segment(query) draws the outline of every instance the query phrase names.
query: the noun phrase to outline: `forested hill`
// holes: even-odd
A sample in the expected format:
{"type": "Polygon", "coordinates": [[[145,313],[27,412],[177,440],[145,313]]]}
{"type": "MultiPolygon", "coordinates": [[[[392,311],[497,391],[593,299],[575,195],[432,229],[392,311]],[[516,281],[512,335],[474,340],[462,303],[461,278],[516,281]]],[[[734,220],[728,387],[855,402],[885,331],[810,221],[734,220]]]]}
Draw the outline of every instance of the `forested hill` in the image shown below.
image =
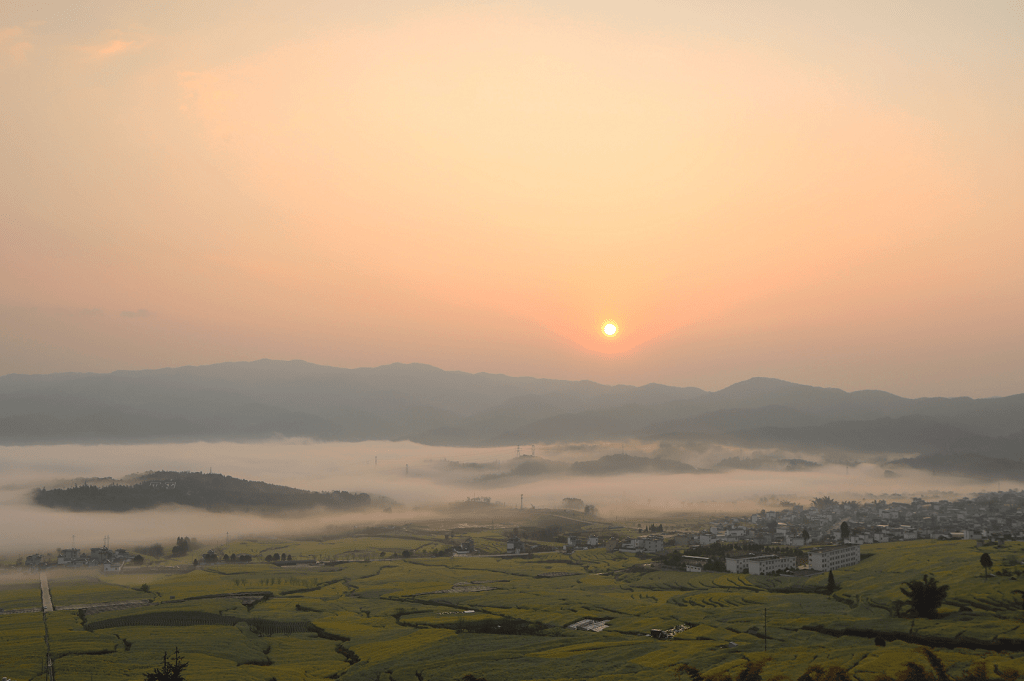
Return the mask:
{"type": "Polygon", "coordinates": [[[320,507],[333,510],[358,510],[370,507],[374,500],[367,493],[350,493],[346,491],[315,492],[257,481],[250,481],[217,474],[160,471],[134,475],[109,485],[95,485],[85,484],[63,489],[39,489],[34,492],[34,501],[40,505],[76,511],[127,511],[152,508],[166,504],[177,504],[215,511],[245,511],[265,514],[286,511],[307,510],[320,507]]]}

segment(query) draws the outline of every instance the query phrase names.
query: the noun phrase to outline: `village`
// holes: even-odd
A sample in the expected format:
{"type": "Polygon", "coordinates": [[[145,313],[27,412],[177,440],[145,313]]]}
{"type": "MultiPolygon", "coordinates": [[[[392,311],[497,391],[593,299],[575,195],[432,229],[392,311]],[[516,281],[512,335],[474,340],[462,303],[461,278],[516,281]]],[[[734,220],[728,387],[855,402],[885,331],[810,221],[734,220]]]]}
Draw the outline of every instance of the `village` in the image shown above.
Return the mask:
{"type": "MultiPolygon", "coordinates": [[[[1010,490],[981,493],[972,498],[927,501],[917,496],[909,501],[875,500],[869,502],[837,501],[825,496],[806,506],[785,501],[767,500],[780,510],[763,510],[750,516],[721,518],[700,531],[666,531],[663,525],[638,526],[636,530],[613,525],[586,537],[567,533],[559,550],[570,554],[576,551],[601,549],[651,557],[663,566],[694,572],[717,571],[755,574],[791,574],[797,570],[824,571],[857,565],[864,545],[925,539],[974,541],[979,545],[1024,538],[1024,491],[1010,490]]],[[[36,553],[19,562],[26,567],[98,567],[107,572],[116,572],[148,562],[144,555],[121,548],[112,549],[105,545],[88,549],[62,548],[46,557],[36,553]]],[[[211,548],[193,561],[197,566],[220,562],[291,561],[291,555],[270,556],[228,555],[211,548]]],[[[508,536],[504,554],[512,556],[557,550],[550,542],[530,543],[515,531],[508,536]]],[[[481,555],[470,536],[454,545],[447,554],[456,558],[481,555]]],[[[172,556],[187,551],[187,545],[172,548],[172,556]]]]}
{"type": "MultiPolygon", "coordinates": [[[[973,541],[980,547],[987,544],[1002,546],[1006,541],[1024,538],[1024,492],[1017,490],[981,493],[973,498],[927,501],[917,496],[910,501],[875,500],[870,502],[836,501],[826,496],[817,498],[808,506],[781,501],[782,510],[757,512],[748,517],[723,519],[698,532],[666,533],[662,532],[620,537],[624,530],[627,535],[632,531],[622,527],[609,528],[617,533],[603,539],[595,533],[586,538],[568,535],[562,550],[569,552],[598,548],[662,558],[668,565],[692,572],[711,570],[758,575],[792,573],[799,569],[822,573],[860,563],[862,545],[924,539],[973,541]],[[747,547],[760,547],[761,551],[749,551],[747,547]]],[[[508,540],[507,554],[520,554],[530,549],[517,535],[508,540]]],[[[454,555],[470,555],[472,546],[461,546],[454,555]]]]}

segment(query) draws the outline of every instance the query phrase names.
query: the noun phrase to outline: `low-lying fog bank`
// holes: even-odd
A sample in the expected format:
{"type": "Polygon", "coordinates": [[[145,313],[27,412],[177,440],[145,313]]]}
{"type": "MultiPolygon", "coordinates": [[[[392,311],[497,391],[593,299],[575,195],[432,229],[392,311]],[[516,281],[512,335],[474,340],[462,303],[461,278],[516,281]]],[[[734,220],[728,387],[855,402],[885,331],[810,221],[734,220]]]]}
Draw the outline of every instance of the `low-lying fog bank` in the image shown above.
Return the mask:
{"type": "Polygon", "coordinates": [[[714,446],[697,449],[647,443],[592,443],[568,446],[521,447],[487,448],[432,447],[405,442],[315,443],[295,439],[251,444],[225,443],[95,446],[62,445],[0,448],[0,512],[5,524],[0,555],[52,550],[74,544],[80,547],[99,546],[107,535],[113,547],[129,547],[184,535],[214,540],[226,536],[285,534],[312,531],[331,525],[343,526],[394,523],[443,515],[442,505],[480,496],[510,507],[539,508],[558,508],[566,496],[581,499],[606,518],[647,515],[654,522],[660,512],[740,513],[771,506],[772,500],[805,503],[816,496],[860,500],[889,495],[949,497],[1013,486],[1000,481],[982,482],[921,472],[905,467],[886,467],[884,456],[874,456],[870,463],[837,464],[834,451],[826,458],[778,451],[766,452],[714,446]],[[31,491],[38,487],[66,486],[80,479],[120,477],[149,470],[203,471],[317,491],[342,490],[388,496],[400,504],[391,512],[268,517],[236,513],[215,513],[181,506],[126,513],[69,512],[40,507],[31,502],[31,491]]]}

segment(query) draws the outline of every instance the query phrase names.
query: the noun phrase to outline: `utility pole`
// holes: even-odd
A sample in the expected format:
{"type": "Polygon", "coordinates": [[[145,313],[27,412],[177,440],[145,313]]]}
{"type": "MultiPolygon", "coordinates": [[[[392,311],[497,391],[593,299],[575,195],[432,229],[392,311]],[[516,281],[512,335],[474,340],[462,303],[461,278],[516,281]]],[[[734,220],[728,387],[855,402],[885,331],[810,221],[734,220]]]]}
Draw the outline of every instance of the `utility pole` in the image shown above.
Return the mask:
{"type": "Polygon", "coordinates": [[[523,494],[521,494],[521,504],[520,509],[523,510],[523,494]]]}

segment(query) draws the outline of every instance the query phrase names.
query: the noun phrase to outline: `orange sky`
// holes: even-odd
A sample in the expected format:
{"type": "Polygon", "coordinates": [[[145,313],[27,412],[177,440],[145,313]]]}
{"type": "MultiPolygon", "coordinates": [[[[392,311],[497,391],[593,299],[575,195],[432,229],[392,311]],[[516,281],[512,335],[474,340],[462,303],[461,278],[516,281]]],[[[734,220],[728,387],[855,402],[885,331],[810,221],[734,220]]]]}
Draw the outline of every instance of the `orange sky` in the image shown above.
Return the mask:
{"type": "Polygon", "coordinates": [[[235,3],[7,2],[0,16],[0,374],[145,368],[272,357],[352,367],[416,361],[451,369],[640,384],[652,381],[714,389],[756,375],[849,389],[880,388],[906,395],[1000,395],[1024,392],[1024,126],[1021,3],[744,3],[587,2],[556,3],[403,2],[235,3]],[[612,340],[599,332],[607,318],[622,329],[612,340]]]}

